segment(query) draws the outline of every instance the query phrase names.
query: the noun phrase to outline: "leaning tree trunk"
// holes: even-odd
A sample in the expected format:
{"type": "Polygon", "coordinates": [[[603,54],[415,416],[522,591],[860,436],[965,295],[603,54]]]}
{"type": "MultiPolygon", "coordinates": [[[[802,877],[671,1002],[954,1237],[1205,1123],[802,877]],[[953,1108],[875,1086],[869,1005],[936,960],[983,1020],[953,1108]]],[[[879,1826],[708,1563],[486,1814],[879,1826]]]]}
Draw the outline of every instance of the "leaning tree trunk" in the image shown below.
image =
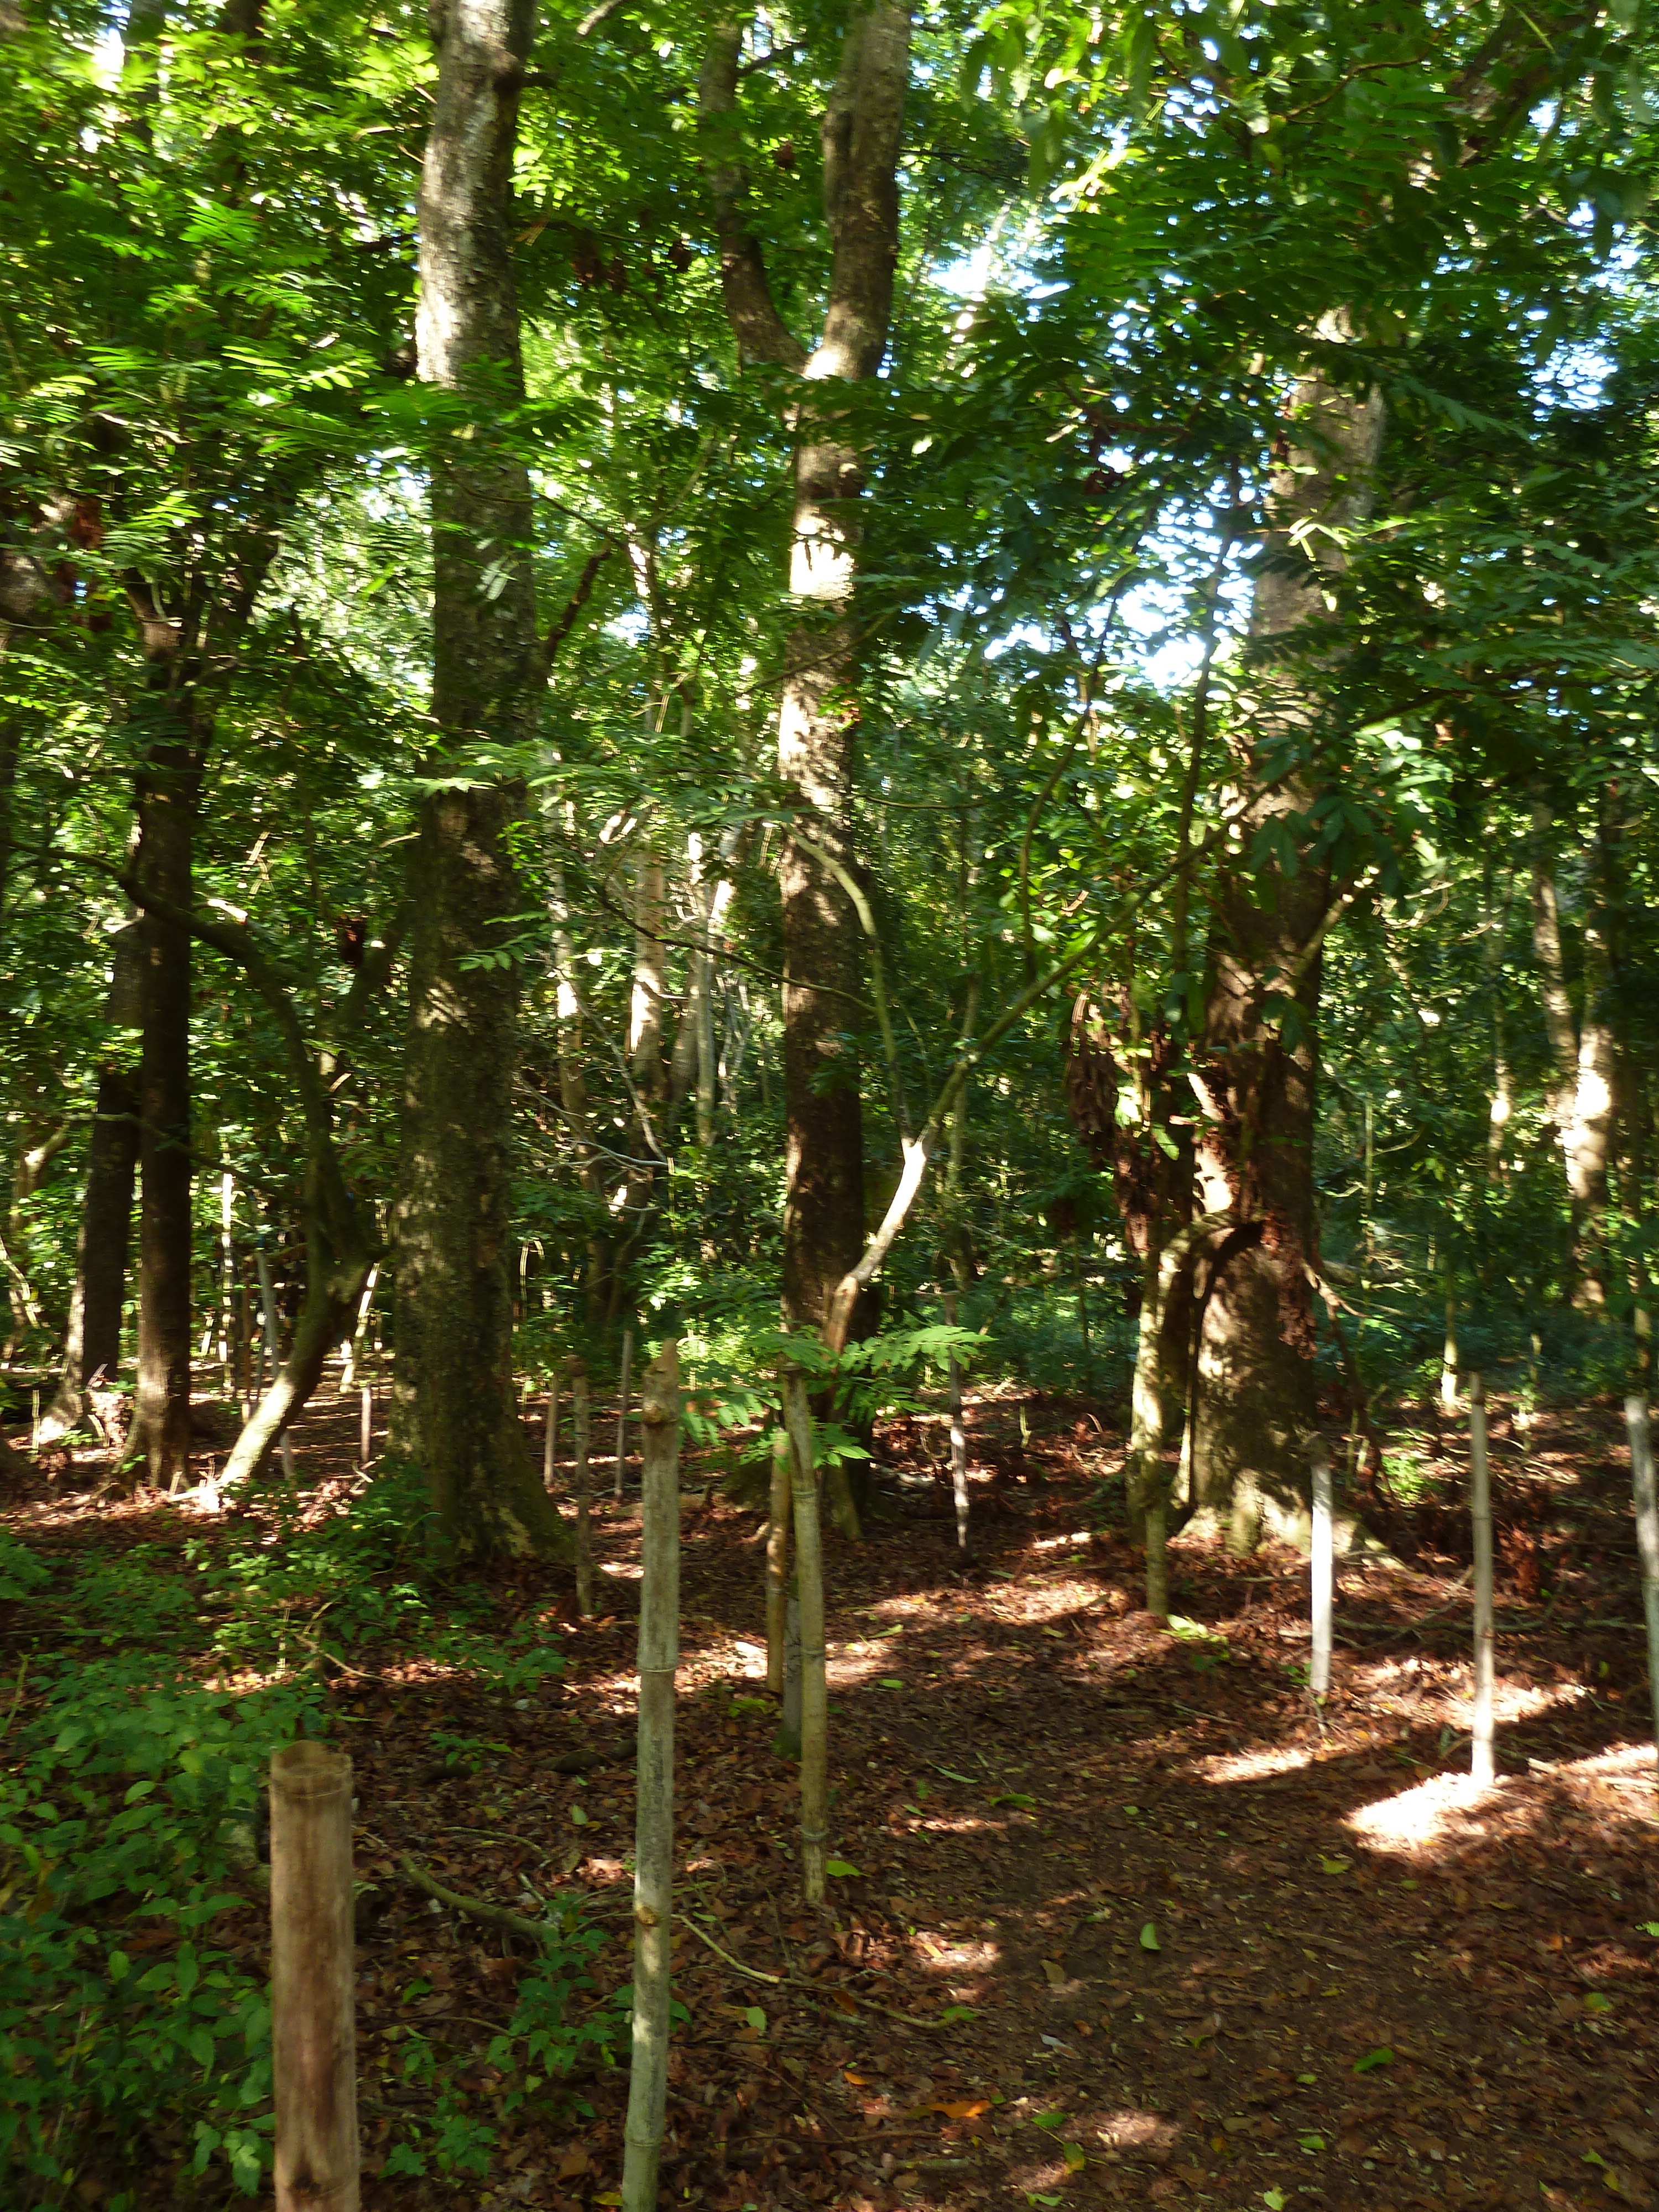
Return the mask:
{"type": "Polygon", "coordinates": [[[858,1264],[865,1241],[863,1148],[859,1066],[849,1036],[861,1001],[864,957],[858,915],[822,852],[848,868],[860,657],[854,600],[863,455],[848,441],[832,393],[835,384],[875,377],[886,349],[898,246],[898,171],[911,36],[909,9],[892,0],[853,1],[837,78],[823,117],[823,206],[832,250],[828,307],[820,342],[810,357],[777,314],[733,152],[741,27],[727,21],[712,34],[700,95],[727,314],[744,357],[799,371],[807,387],[798,406],[790,586],[796,618],[787,644],[778,737],[780,777],[794,795],[797,824],[781,860],[787,1137],[782,1302],[795,1327],[823,1328],[836,1290],[858,1264]]]}
{"type": "Polygon", "coordinates": [[[397,1225],[399,1298],[398,1442],[426,1471],[447,1547],[464,1557],[562,1549],[560,1517],[540,1485],[519,1423],[512,1382],[510,1121],[520,996],[517,967],[478,960],[503,949],[506,926],[524,907],[512,842],[526,805],[522,783],[471,762],[475,747],[512,748],[534,737],[543,675],[532,583],[531,493],[524,461],[487,429],[523,399],[519,314],[511,264],[512,165],[532,12],[503,0],[451,0],[442,13],[438,77],[419,203],[418,371],[423,381],[458,396],[479,417],[440,436],[433,455],[434,766],[466,764],[469,772],[422,800],[419,812],[404,1119],[397,1225]]]}
{"type": "MultiPolygon", "coordinates": [[[[1220,873],[1215,902],[1200,1077],[1206,1121],[1200,1133],[1200,1172],[1206,1212],[1230,1211],[1243,1226],[1218,1253],[1200,1327],[1193,1474],[1195,1502],[1229,1518],[1235,1546],[1251,1545],[1262,1519],[1305,1516],[1309,1484],[1307,1442],[1315,1426],[1313,1283],[1316,1249],[1313,1147],[1317,1069],[1318,947],[1333,894],[1327,869],[1316,866],[1253,871],[1248,861],[1220,873]]],[[[1364,519],[1385,423],[1381,397],[1352,398],[1310,373],[1295,395],[1296,448],[1273,477],[1273,522],[1255,587],[1250,627],[1259,684],[1248,749],[1237,767],[1249,800],[1241,826],[1242,852],[1250,854],[1258,830],[1307,809],[1316,770],[1308,764],[1291,781],[1273,783],[1273,763],[1287,743],[1311,750],[1326,704],[1315,640],[1327,617],[1324,594],[1346,563],[1332,532],[1364,519]]]]}

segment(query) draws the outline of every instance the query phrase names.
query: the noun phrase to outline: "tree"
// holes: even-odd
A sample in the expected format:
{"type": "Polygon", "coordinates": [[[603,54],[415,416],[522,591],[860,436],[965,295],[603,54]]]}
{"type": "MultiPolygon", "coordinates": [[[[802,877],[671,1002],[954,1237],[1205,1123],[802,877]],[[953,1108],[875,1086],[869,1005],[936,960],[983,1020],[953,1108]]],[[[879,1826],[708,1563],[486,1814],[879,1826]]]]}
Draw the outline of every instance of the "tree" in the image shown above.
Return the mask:
{"type": "Polygon", "coordinates": [[[510,415],[523,400],[520,330],[510,252],[513,156],[531,29],[530,12],[507,0],[449,0],[442,16],[436,101],[426,149],[420,204],[419,377],[436,395],[432,471],[434,569],[432,749],[411,875],[414,908],[404,1132],[397,1223],[399,1443],[427,1473],[445,1539],[460,1556],[553,1551],[563,1540],[517,1423],[512,1370],[511,1120],[521,983],[501,931],[524,904],[513,845],[525,811],[522,756],[536,731],[547,673],[538,632],[528,470],[508,440],[476,435],[491,409],[510,415]]]}

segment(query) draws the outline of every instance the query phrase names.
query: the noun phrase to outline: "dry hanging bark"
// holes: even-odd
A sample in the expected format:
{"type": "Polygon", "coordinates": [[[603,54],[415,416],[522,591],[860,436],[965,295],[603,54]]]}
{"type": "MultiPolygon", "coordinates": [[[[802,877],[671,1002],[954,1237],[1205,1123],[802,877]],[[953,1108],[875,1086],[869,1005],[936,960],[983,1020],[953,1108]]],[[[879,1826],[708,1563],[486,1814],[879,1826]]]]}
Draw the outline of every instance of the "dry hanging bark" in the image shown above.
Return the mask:
{"type": "Polygon", "coordinates": [[[349,1759],[308,1740],[288,1746],[273,1755],[270,1770],[271,2027],[275,2123],[275,2180],[277,2212],[358,2212],[360,2157],[356,2108],[354,1917],[351,1844],[352,1769],[349,1759]]]}
{"type": "Polygon", "coordinates": [[[680,1395],[677,1346],[671,1340],[649,1364],[642,1395],[641,1558],[635,1899],[635,1957],[629,2092],[624,2136],[622,2212],[654,2212],[665,2106],[672,1970],[674,1729],[678,1626],[680,1395]]]}
{"type": "Polygon", "coordinates": [[[824,1604],[818,1494],[810,1404],[805,1380],[798,1370],[783,1378],[784,1413],[793,1450],[793,1500],[800,1640],[800,1825],[803,1893],[807,1905],[820,1905],[824,1896],[827,1808],[827,1698],[824,1604]]]}

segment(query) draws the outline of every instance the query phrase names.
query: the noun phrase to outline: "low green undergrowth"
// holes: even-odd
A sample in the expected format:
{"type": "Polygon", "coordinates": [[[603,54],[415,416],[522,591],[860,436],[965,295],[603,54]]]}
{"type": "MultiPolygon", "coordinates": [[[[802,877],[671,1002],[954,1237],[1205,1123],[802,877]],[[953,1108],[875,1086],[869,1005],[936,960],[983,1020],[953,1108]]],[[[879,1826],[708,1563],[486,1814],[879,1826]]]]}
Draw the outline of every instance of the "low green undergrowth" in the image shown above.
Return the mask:
{"type": "MultiPolygon", "coordinates": [[[[133,2212],[167,2171],[185,2188],[257,2191],[270,2164],[271,2130],[268,1991],[251,1968],[250,1907],[264,1913],[265,1888],[255,1848],[259,1796],[274,1750],[329,1724],[328,1680],[345,1650],[357,1662],[418,1652],[495,1697],[524,1692],[562,1666],[562,1652],[532,1617],[496,1632],[489,1591],[436,1577],[428,1564],[417,1486],[402,1474],[373,1486],[344,1511],[314,1525],[250,1523],[215,1540],[87,1549],[57,1559],[0,1534],[0,1599],[19,1669],[0,1706],[5,1753],[0,1799],[0,2204],[70,2206],[95,2179],[106,2212],[133,2212]]],[[[524,1978],[509,2027],[489,2045],[487,2105],[465,2069],[412,2035],[398,2053],[408,2081],[430,2098],[401,2118],[387,2170],[456,2178],[488,2169],[499,2116],[523,2103],[568,2098],[570,2079],[610,2060],[626,2027],[626,2004],[596,2002],[588,1967],[601,1940],[573,1909],[550,1917],[547,1951],[524,1978]]]]}

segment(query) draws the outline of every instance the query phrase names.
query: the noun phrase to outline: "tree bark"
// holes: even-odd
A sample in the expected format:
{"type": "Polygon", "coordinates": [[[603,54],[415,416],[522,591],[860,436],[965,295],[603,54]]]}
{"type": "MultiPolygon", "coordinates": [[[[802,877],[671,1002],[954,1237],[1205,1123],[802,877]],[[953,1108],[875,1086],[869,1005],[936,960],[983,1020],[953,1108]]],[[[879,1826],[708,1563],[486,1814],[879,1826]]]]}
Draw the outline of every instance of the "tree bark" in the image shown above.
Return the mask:
{"type": "Polygon", "coordinates": [[[1606,1302],[1606,1236],[1609,1164],[1615,1135],[1618,1062],[1614,940],[1622,899],[1622,805],[1616,781],[1605,787],[1589,864],[1582,939],[1580,1010],[1576,1009],[1567,973],[1555,878],[1552,807],[1541,795],[1533,802],[1533,941],[1553,1075],[1547,1095],[1562,1154],[1573,1226],[1576,1305],[1599,1310],[1606,1302]]]}
{"type": "Polygon", "coordinates": [[[673,1889],[674,1729],[679,1624],[679,1523],[678,1464],[681,1411],[677,1346],[671,1340],[649,1364],[642,1393],[641,1571],[638,1654],[639,1684],[635,1897],[635,1960],[629,2091],[625,2126],[623,2212],[654,2212],[665,2108],[672,2003],[673,1889]]]}
{"type": "MultiPolygon", "coordinates": [[[[192,1245],[190,1025],[193,963],[190,932],[147,910],[140,925],[140,1010],[143,1034],[139,1080],[139,1159],[140,1180],[137,1371],[134,1422],[127,1446],[131,1462],[142,1461],[152,1486],[170,1491],[189,1481],[192,1245]]],[[[149,749],[137,794],[140,839],[135,871],[143,890],[187,913],[192,905],[193,846],[204,750],[189,730],[180,727],[149,749]]],[[[159,678],[173,670],[171,646],[151,662],[159,678]]],[[[174,702],[151,693],[163,715],[178,714],[174,702]]]]}
{"type": "MultiPolygon", "coordinates": [[[[860,1002],[863,962],[860,925],[848,896],[817,851],[850,866],[849,816],[854,780],[859,647],[854,606],[862,463],[827,394],[807,390],[798,406],[790,587],[798,617],[787,643],[779,728],[779,775],[793,793],[805,834],[788,839],[781,862],[787,1136],[782,1304],[793,1326],[823,1328],[836,1288],[855,1267],[864,1244],[864,1171],[859,1066],[848,1032],[860,1002]]],[[[853,0],[836,80],[823,117],[823,210],[832,249],[829,300],[821,338],[810,357],[776,313],[758,243],[747,222],[742,174],[731,146],[742,30],[730,22],[713,33],[701,84],[701,102],[728,319],[744,357],[799,371],[808,386],[873,378],[886,349],[898,246],[898,168],[912,29],[908,6],[853,0]]]]}
{"type": "Polygon", "coordinates": [[[139,1139],[139,1089],[132,1070],[108,1061],[100,1070],[77,1254],[76,1279],[70,1307],[64,1370],[54,1401],[42,1427],[42,1439],[49,1440],[78,1427],[86,1412],[88,1391],[101,1382],[112,1386],[118,1370],[139,1139]]]}
{"type": "MultiPolygon", "coordinates": [[[[499,438],[441,437],[433,455],[434,765],[468,763],[467,776],[424,799],[419,811],[404,1117],[397,1228],[399,1297],[398,1441],[428,1478],[442,1541],[457,1556],[544,1553],[562,1550],[562,1524],[539,1482],[519,1423],[512,1380],[510,1126],[520,986],[516,964],[476,964],[506,950],[502,927],[523,909],[511,842],[526,804],[520,780],[468,759],[475,748],[508,749],[534,738],[544,672],[532,586],[531,493],[524,462],[499,438]]],[[[508,0],[450,0],[442,12],[437,85],[419,202],[418,374],[424,381],[500,418],[523,400],[519,313],[511,265],[512,168],[532,11],[508,0]]]]}
{"type": "MultiPolygon", "coordinates": [[[[1269,863],[1255,877],[1237,864],[1220,873],[1211,938],[1205,1025],[1196,1085],[1205,1113],[1198,1168],[1206,1211],[1231,1211],[1249,1232],[1232,1238],[1217,1263],[1200,1330],[1193,1480],[1196,1499],[1231,1519],[1230,1541],[1247,1549],[1263,1519],[1305,1516],[1310,1476],[1305,1445],[1315,1425],[1311,1273],[1317,1261],[1313,1156],[1321,935],[1333,897],[1328,869],[1269,863]]],[[[1305,811],[1313,793],[1307,770],[1269,789],[1267,765],[1289,744],[1310,748],[1323,702],[1315,669],[1286,661],[1327,619],[1325,595],[1346,566],[1335,532],[1366,515],[1385,422],[1378,394],[1355,399],[1310,372],[1296,390],[1292,443],[1273,482],[1273,522],[1255,581],[1250,629],[1260,686],[1239,783],[1254,794],[1239,827],[1245,854],[1261,830],[1305,811]]]]}

